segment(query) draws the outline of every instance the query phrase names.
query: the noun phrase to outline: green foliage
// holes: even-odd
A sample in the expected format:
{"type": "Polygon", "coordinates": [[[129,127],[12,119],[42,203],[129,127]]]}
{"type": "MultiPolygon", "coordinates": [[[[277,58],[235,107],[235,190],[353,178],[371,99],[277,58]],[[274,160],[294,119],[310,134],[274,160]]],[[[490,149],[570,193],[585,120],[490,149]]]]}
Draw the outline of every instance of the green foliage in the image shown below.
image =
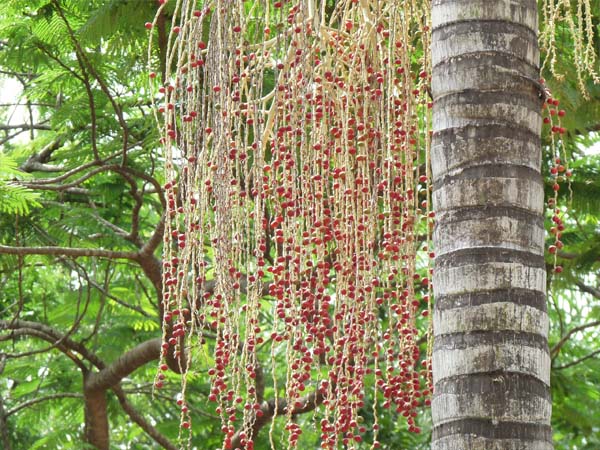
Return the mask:
{"type": "Polygon", "coordinates": [[[15,161],[7,155],[0,151],[0,213],[11,214],[25,215],[29,213],[31,207],[37,207],[41,206],[38,201],[39,194],[25,187],[14,183],[13,181],[26,178],[25,173],[18,170],[16,161],[15,161]]]}

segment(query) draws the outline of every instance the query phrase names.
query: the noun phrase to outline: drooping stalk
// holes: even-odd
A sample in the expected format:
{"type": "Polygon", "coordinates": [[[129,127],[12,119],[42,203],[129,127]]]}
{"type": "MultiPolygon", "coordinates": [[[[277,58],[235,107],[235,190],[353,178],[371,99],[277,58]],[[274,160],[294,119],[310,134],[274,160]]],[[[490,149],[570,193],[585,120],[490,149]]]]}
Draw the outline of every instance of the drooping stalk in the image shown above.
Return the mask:
{"type": "MultiPolygon", "coordinates": [[[[196,12],[190,2],[178,1],[169,43],[166,86],[160,86],[159,118],[163,137],[169,207],[165,235],[164,264],[165,356],[175,353],[189,361],[181,366],[183,373],[193,368],[199,350],[187,349],[205,332],[214,334],[211,399],[222,418],[226,449],[235,437],[246,448],[252,448],[253,426],[264,407],[256,380],[263,372],[262,364],[272,368],[272,383],[285,409],[268,413],[287,416],[290,446],[295,446],[302,431],[291,418],[311,401],[324,404],[319,415],[323,449],[362,440],[361,413],[369,383],[375,383],[374,409],[391,409],[406,416],[411,430],[418,431],[415,409],[428,394],[428,364],[419,351],[416,317],[428,314],[428,279],[419,277],[415,257],[420,246],[419,235],[426,234],[433,217],[429,210],[425,155],[429,137],[423,130],[431,105],[427,91],[429,77],[426,39],[428,27],[427,3],[372,1],[340,2],[332,9],[321,1],[307,0],[292,4],[285,2],[215,2],[196,12]],[[259,347],[269,345],[273,363],[261,362],[259,347]],[[281,369],[287,372],[285,379],[276,378],[281,369]]],[[[184,412],[181,425],[190,426],[184,412]]]]}

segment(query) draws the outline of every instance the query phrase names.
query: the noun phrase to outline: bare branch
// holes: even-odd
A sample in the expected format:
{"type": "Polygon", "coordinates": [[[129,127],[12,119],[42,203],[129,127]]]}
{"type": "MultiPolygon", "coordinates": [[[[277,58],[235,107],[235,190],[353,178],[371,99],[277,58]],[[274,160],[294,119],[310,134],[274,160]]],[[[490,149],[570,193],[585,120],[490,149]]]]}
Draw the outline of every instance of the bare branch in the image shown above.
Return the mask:
{"type": "MultiPolygon", "coordinates": [[[[567,252],[563,251],[559,251],[557,254],[557,256],[563,259],[572,260],[579,258],[582,255],[575,253],[567,252]]],[[[596,260],[600,260],[600,258],[596,258],[596,260]]]]}
{"type": "Polygon", "coordinates": [[[75,352],[90,362],[99,369],[105,369],[105,364],[96,355],[92,353],[83,345],[65,336],[60,332],[47,325],[37,322],[27,321],[18,319],[11,321],[0,320],[0,329],[7,329],[16,331],[23,330],[26,332],[20,333],[39,337],[51,343],[60,343],[56,347],[72,358],[77,356],[72,353],[75,352]]]}
{"type": "MultiPolygon", "coordinates": [[[[180,393],[173,391],[173,395],[167,395],[159,393],[155,391],[153,393],[153,383],[150,383],[147,388],[133,388],[123,389],[123,392],[130,394],[137,394],[151,396],[154,398],[162,399],[166,401],[171,402],[175,405],[177,404],[176,396],[175,393],[180,393]]],[[[187,406],[189,410],[195,414],[209,418],[218,421],[220,420],[220,416],[213,414],[211,414],[199,408],[194,407],[188,403],[187,406]]],[[[165,392],[165,387],[160,391],[165,392]]],[[[189,390],[188,393],[189,396],[189,390]]]]}
{"type": "Polygon", "coordinates": [[[576,333],[583,330],[600,325],[600,320],[596,320],[598,321],[591,322],[574,328],[568,331],[555,346],[551,349],[551,355],[555,358],[562,347],[571,336],[576,333]]]}
{"type": "Polygon", "coordinates": [[[38,153],[31,156],[20,166],[20,170],[27,172],[41,171],[42,172],[54,172],[63,171],[64,167],[61,165],[58,166],[46,164],[49,162],[53,152],[60,148],[62,144],[61,139],[56,139],[45,147],[38,153]]]}
{"type": "Polygon", "coordinates": [[[37,397],[30,400],[24,402],[8,411],[7,411],[6,415],[7,417],[16,413],[21,410],[42,402],[58,399],[65,398],[78,398],[82,399],[83,395],[80,393],[57,393],[39,397],[37,397]]]}
{"type": "Polygon", "coordinates": [[[69,188],[77,187],[82,183],[97,174],[102,172],[109,171],[115,168],[117,166],[101,166],[89,172],[77,179],[70,183],[58,185],[50,184],[45,183],[48,180],[34,180],[27,182],[21,182],[20,184],[27,187],[34,189],[38,189],[54,191],[64,191],[69,188]]]}
{"type": "MultiPolygon", "coordinates": [[[[13,329],[10,333],[4,336],[0,335],[0,341],[12,339],[21,336],[29,336],[36,337],[52,344],[50,347],[43,349],[44,353],[54,348],[56,348],[68,357],[85,373],[87,368],[79,357],[70,350],[68,346],[61,342],[60,339],[56,340],[50,335],[40,330],[24,327],[13,329]]],[[[39,353],[39,351],[29,352],[23,354],[8,354],[5,356],[12,358],[18,358],[31,355],[33,353],[39,353]]],[[[4,321],[0,321],[0,328],[8,328],[1,323],[4,321]]]]}
{"type": "Polygon", "coordinates": [[[4,70],[0,70],[0,74],[12,76],[17,77],[22,77],[32,79],[35,77],[33,73],[18,72],[6,70],[2,69],[4,70]]]}
{"type": "MultiPolygon", "coordinates": [[[[112,105],[123,132],[122,138],[123,142],[122,155],[122,166],[125,166],[127,155],[128,146],[129,130],[121,108],[114,98],[105,82],[96,70],[94,66],[89,60],[87,56],[76,37],[75,33],[64,13],[58,1],[54,0],[53,3],[59,15],[67,28],[69,35],[74,46],[79,61],[81,59],[80,63],[83,70],[83,65],[87,66],[87,70],[94,78],[112,105]]],[[[86,73],[83,77],[87,77],[86,73]]]]}
{"type": "Polygon", "coordinates": [[[17,124],[13,125],[7,124],[0,124],[0,131],[19,130],[28,130],[32,129],[39,130],[51,130],[51,127],[43,122],[38,124],[17,124]]]}
{"type": "Polygon", "coordinates": [[[576,365],[599,354],[600,354],[600,349],[599,349],[583,357],[577,359],[566,364],[556,367],[554,367],[554,370],[560,370],[568,368],[576,365]]]}
{"type": "Polygon", "coordinates": [[[127,259],[135,261],[139,261],[139,254],[131,252],[117,251],[89,248],[51,247],[17,247],[0,245],[0,254],[25,255],[41,255],[64,256],[72,257],[76,258],[81,257],[100,257],[112,259],[127,259]]]}
{"type": "Polygon", "coordinates": [[[574,282],[582,292],[588,293],[598,299],[600,299],[600,289],[589,286],[588,286],[579,280],[575,279],[574,282]]]}
{"type": "Polygon", "coordinates": [[[33,180],[31,181],[37,185],[42,185],[53,184],[58,183],[82,171],[90,168],[96,166],[100,166],[121,154],[121,152],[117,152],[110,155],[99,162],[97,161],[92,161],[88,163],[75,167],[71,169],[67,172],[57,177],[51,178],[33,180]]]}

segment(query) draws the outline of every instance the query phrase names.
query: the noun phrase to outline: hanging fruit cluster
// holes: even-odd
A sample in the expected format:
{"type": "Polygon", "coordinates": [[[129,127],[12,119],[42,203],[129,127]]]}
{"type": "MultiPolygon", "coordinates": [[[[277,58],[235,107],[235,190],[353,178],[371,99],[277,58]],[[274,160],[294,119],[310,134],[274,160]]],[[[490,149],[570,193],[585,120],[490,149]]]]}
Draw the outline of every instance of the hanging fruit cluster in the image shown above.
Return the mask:
{"type": "MultiPolygon", "coordinates": [[[[214,1],[198,9],[193,1],[171,0],[175,4],[166,53],[166,73],[151,72],[164,153],[168,207],[165,222],[163,277],[163,353],[156,387],[160,387],[171,358],[185,375],[201,357],[212,361],[210,400],[221,417],[226,449],[236,445],[252,450],[255,424],[265,416],[286,416],[290,447],[295,447],[302,431],[291,417],[318,406],[322,449],[361,442],[365,431],[361,414],[368,395],[373,406],[375,440],[379,409],[388,409],[406,417],[411,431],[417,432],[416,407],[426,402],[431,391],[429,358],[420,352],[418,317],[430,315],[429,275],[417,272],[417,255],[429,261],[435,256],[426,243],[435,215],[430,210],[429,165],[429,111],[428,2],[361,0],[335,2],[335,6],[321,0],[236,2],[214,1]],[[276,400],[268,405],[264,397],[265,385],[272,389],[276,400]],[[260,360],[270,354],[270,363],[260,360]]],[[[186,404],[184,375],[181,399],[183,428],[191,428],[186,404]]],[[[151,31],[168,3],[161,0],[156,20],[145,25],[151,31]]]]}
{"type": "MultiPolygon", "coordinates": [[[[559,206],[559,192],[561,189],[561,183],[567,182],[567,185],[570,191],[570,180],[572,176],[572,171],[568,166],[568,158],[563,137],[567,130],[562,125],[561,120],[566,114],[565,110],[559,108],[560,103],[558,99],[552,98],[549,91],[546,91],[547,97],[543,107],[544,114],[543,123],[547,126],[550,139],[550,147],[552,151],[552,158],[550,170],[550,175],[553,180],[552,188],[553,194],[547,201],[548,208],[551,212],[551,218],[552,224],[549,231],[555,242],[548,246],[548,251],[553,257],[553,269],[555,273],[562,273],[563,267],[558,264],[558,253],[563,247],[563,243],[561,239],[565,226],[563,222],[563,212],[559,206]]],[[[540,80],[544,85],[544,80],[540,80]]]]}

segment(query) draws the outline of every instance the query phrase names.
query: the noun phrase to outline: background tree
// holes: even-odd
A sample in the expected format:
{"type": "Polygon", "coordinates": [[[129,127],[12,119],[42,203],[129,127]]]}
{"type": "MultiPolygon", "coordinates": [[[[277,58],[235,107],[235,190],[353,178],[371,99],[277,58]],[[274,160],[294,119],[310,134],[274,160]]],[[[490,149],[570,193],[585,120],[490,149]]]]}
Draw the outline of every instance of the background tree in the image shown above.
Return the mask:
{"type": "MultiPolygon", "coordinates": [[[[158,138],[151,115],[144,60],[147,36],[144,25],[155,13],[155,5],[145,1],[50,2],[11,1],[2,4],[1,68],[3,75],[20,81],[25,90],[19,99],[2,106],[3,159],[1,164],[0,277],[4,289],[0,292],[1,336],[0,428],[5,448],[83,448],[84,435],[101,448],[110,437],[111,445],[131,445],[137,448],[172,448],[180,431],[177,374],[167,370],[165,388],[151,396],[156,360],[159,354],[160,244],[164,185],[156,144],[158,138]],[[20,124],[9,120],[15,102],[31,108],[20,124]],[[33,140],[18,140],[25,133],[33,140]]],[[[595,448],[598,372],[596,353],[598,246],[596,192],[600,190],[597,158],[581,155],[573,143],[566,151],[573,152],[573,200],[563,218],[566,226],[558,256],[565,270],[553,277],[550,342],[555,382],[554,428],[557,448],[595,448]]],[[[208,361],[206,366],[196,366],[188,379],[187,402],[194,428],[192,444],[199,448],[219,446],[222,438],[219,420],[209,407],[208,361]]],[[[572,85],[573,77],[564,63],[565,80],[548,81],[555,95],[563,100],[571,142],[589,142],[598,123],[598,90],[590,85],[591,102],[585,101],[572,85]]],[[[386,448],[427,448],[428,418],[420,413],[419,424],[425,431],[420,435],[407,433],[405,422],[379,415],[379,439],[386,448]]],[[[155,25],[158,45],[154,58],[160,60],[171,17],[168,9],[155,25]]],[[[299,445],[309,449],[318,445],[319,433],[304,431],[299,445]]],[[[548,144],[544,167],[551,190],[551,152],[548,144]]],[[[268,433],[264,430],[258,434],[256,448],[268,447],[268,433]]],[[[280,419],[274,427],[274,441],[285,440],[280,419]]],[[[373,427],[374,419],[367,402],[364,415],[366,428],[373,427]]],[[[300,414],[295,418],[300,426],[312,421],[312,414],[300,414]]],[[[214,338],[206,333],[207,346],[214,338]]],[[[267,386],[265,396],[274,395],[267,386]]]]}

